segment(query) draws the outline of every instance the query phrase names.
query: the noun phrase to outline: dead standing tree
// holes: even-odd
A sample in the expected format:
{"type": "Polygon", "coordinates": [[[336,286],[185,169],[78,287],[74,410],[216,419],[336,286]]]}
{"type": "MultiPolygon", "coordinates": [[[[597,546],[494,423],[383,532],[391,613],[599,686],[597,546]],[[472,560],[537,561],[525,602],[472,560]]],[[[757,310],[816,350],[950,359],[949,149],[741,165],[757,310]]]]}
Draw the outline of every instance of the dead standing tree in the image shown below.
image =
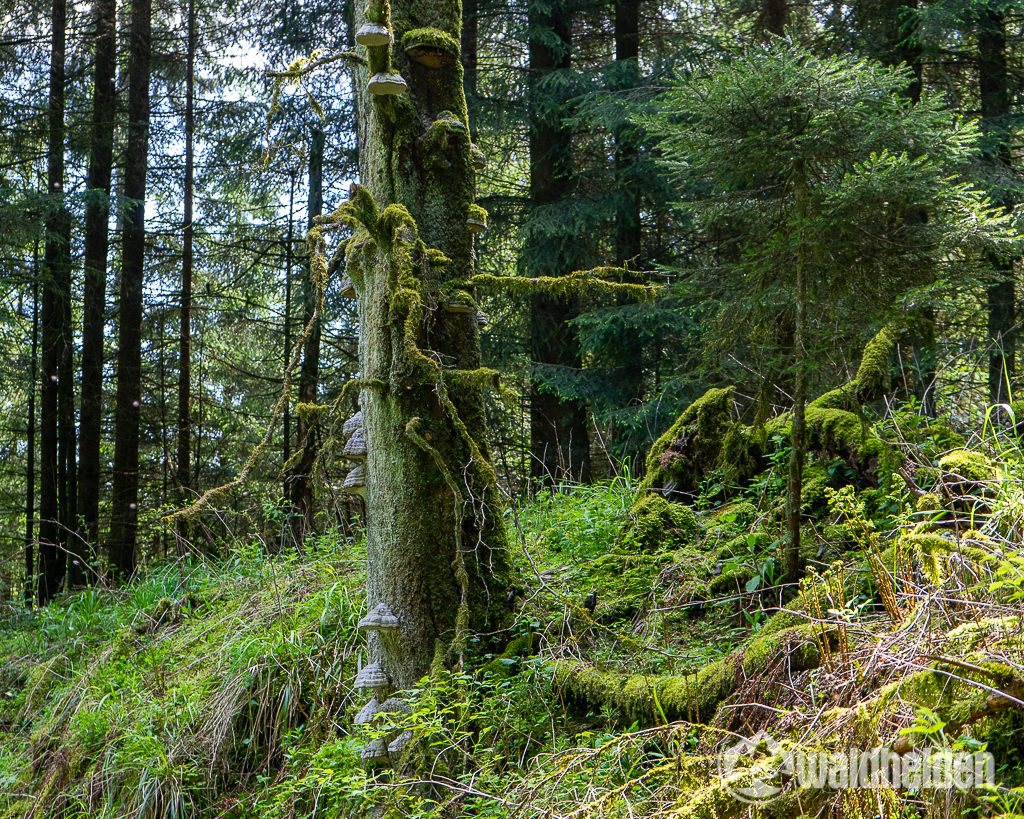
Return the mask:
{"type": "MultiPolygon", "coordinates": [[[[470,632],[492,631],[507,624],[509,614],[507,544],[496,480],[486,449],[483,387],[497,385],[497,373],[481,368],[475,298],[470,283],[474,268],[473,235],[486,226],[486,214],[475,202],[475,172],[480,154],[471,145],[459,52],[462,9],[458,0],[403,1],[392,4],[371,2],[357,21],[357,42],[365,47],[366,59],[355,69],[362,187],[354,186],[348,204],[315,224],[308,238],[317,277],[326,280],[325,233],[344,224],[354,232],[340,250],[359,311],[361,376],[352,386],[358,389],[360,417],[345,426],[356,436],[347,453],[359,462],[346,481],[348,490],[364,494],[367,520],[368,603],[373,615],[364,621],[370,659],[355,683],[374,692],[371,710],[441,666],[460,667],[470,632]]],[[[367,761],[385,763],[400,752],[408,736],[373,743],[363,752],[367,761]]]]}

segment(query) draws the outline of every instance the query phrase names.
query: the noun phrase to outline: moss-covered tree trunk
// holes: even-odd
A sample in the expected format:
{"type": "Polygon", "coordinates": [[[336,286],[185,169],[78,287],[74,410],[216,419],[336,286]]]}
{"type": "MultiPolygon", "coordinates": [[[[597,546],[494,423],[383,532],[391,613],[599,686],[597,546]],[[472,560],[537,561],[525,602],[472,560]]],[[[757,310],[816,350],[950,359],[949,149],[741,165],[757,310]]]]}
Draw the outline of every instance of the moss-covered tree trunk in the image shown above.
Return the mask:
{"type": "Polygon", "coordinates": [[[357,29],[368,21],[391,27],[394,44],[366,48],[367,65],[357,71],[360,174],[369,197],[354,192],[352,205],[356,230],[348,244],[347,269],[356,287],[359,308],[361,377],[359,398],[367,447],[366,496],[369,606],[386,603],[400,620],[400,636],[384,641],[374,631],[368,635],[371,658],[382,663],[394,688],[406,688],[428,672],[439,648],[450,662],[458,662],[467,630],[491,630],[502,625],[508,611],[506,541],[494,474],[487,459],[478,326],[473,312],[446,310],[452,302],[473,301],[464,284],[474,269],[473,240],[466,219],[486,217],[474,208],[475,185],[459,51],[461,8],[458,0],[396,0],[389,8],[371,3],[356,21],[357,29]],[[388,72],[401,75],[408,87],[406,93],[379,96],[369,92],[370,77],[388,72]]]}

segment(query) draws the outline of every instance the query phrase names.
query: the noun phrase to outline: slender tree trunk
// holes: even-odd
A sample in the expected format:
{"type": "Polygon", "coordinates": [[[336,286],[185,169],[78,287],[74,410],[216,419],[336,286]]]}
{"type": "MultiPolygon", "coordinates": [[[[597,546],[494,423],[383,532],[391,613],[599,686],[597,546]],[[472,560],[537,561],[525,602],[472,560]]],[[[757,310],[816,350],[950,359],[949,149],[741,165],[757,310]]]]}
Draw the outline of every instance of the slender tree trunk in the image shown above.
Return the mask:
{"type": "MultiPolygon", "coordinates": [[[[918,36],[917,0],[895,0],[886,6],[883,13],[886,24],[885,36],[887,47],[881,58],[887,65],[894,66],[904,65],[912,71],[912,78],[904,90],[904,95],[915,104],[919,101],[922,89],[923,47],[918,36]]],[[[922,412],[927,416],[934,417],[936,410],[934,385],[937,368],[937,358],[935,348],[935,312],[933,307],[927,306],[920,309],[916,315],[912,337],[914,372],[913,394],[920,401],[922,412]]],[[[912,221],[926,218],[925,213],[911,215],[912,221]]]]}
{"type": "MultiPolygon", "coordinates": [[[[806,382],[807,371],[806,334],[806,257],[803,238],[800,236],[795,267],[793,362],[795,366],[793,406],[790,444],[791,448],[787,486],[787,541],[785,553],[785,576],[788,583],[796,583],[801,575],[800,556],[801,541],[802,475],[806,455],[805,414],[807,393],[806,382]]],[[[801,226],[805,225],[807,218],[806,189],[800,169],[795,194],[798,221],[801,226]]]]}
{"type": "MultiPolygon", "coordinates": [[[[317,451],[317,425],[314,414],[300,414],[298,422],[298,439],[303,451],[291,477],[291,499],[294,512],[292,520],[292,538],[299,549],[307,533],[313,529],[313,493],[312,474],[317,451]]],[[[323,170],[325,135],[318,127],[312,133],[308,178],[308,227],[312,227],[315,218],[321,215],[323,208],[323,170]]],[[[321,336],[320,325],[316,324],[306,341],[299,376],[298,401],[307,405],[316,403],[318,382],[321,336]]],[[[308,266],[303,282],[302,298],[304,327],[313,319],[317,296],[312,267],[308,266]]]]}
{"type": "MultiPolygon", "coordinates": [[[[640,192],[637,183],[633,177],[633,170],[638,158],[638,148],[631,123],[626,123],[620,128],[616,138],[615,164],[616,168],[615,177],[620,187],[620,204],[616,219],[616,256],[620,263],[628,263],[636,267],[640,258],[642,232],[640,214],[640,192]]],[[[614,25],[615,55],[616,62],[623,64],[622,88],[635,87],[639,79],[639,29],[640,7],[639,0],[616,0],[614,25]]]]}
{"type": "MultiPolygon", "coordinates": [[[[389,52],[395,68],[408,82],[408,93],[394,98],[369,94],[366,78],[390,67],[387,46],[368,49],[368,69],[357,71],[361,179],[384,215],[378,219],[356,195],[363,221],[348,254],[348,271],[357,289],[360,324],[361,404],[366,443],[367,591],[370,606],[386,603],[400,619],[400,636],[383,641],[377,631],[368,635],[371,656],[381,663],[395,689],[408,688],[429,671],[433,660],[459,662],[468,630],[492,631],[506,623],[508,570],[500,501],[485,446],[484,406],[479,385],[459,375],[480,367],[479,332],[472,314],[444,310],[448,295],[441,288],[465,281],[473,272],[473,241],[467,225],[474,185],[461,65],[454,53],[444,53],[435,68],[409,59],[400,47],[404,32],[425,27],[435,29],[457,45],[461,29],[460,0],[391,0],[396,47],[389,52]],[[447,263],[431,266],[416,243],[416,232],[427,248],[443,251],[447,263]]],[[[372,2],[365,13],[381,23],[386,7],[372,2]]]]}
{"type": "MultiPolygon", "coordinates": [[[[159,428],[161,459],[161,482],[159,504],[163,508],[169,501],[170,472],[172,464],[169,439],[170,424],[168,418],[166,347],[166,312],[160,309],[157,322],[158,338],[159,428]]],[[[157,535],[161,554],[167,555],[166,533],[162,526],[157,535]]]]}
{"type": "Polygon", "coordinates": [[[759,28],[767,35],[774,36],[783,36],[790,17],[790,10],[788,0],[763,0],[760,10],[759,28]]]}
{"type": "Polygon", "coordinates": [[[34,599],[36,586],[36,574],[34,542],[36,471],[36,396],[38,369],[39,293],[39,249],[37,240],[34,250],[34,278],[32,286],[32,314],[30,384],[28,396],[28,409],[26,449],[26,498],[25,511],[26,525],[24,559],[25,566],[24,600],[26,607],[31,607],[34,599]]]}
{"type": "MultiPolygon", "coordinates": [[[[627,120],[620,124],[615,134],[614,177],[616,186],[617,208],[615,219],[615,242],[616,264],[634,270],[641,270],[644,266],[642,255],[641,185],[637,172],[639,157],[639,142],[635,125],[627,120]]],[[[618,83],[611,91],[625,93],[639,85],[639,40],[640,0],[616,0],[614,7],[614,36],[618,83]]],[[[645,371],[645,345],[638,333],[631,338],[623,338],[616,363],[616,376],[623,388],[622,393],[632,401],[642,401],[644,393],[645,371]]],[[[624,305],[629,302],[623,298],[619,303],[624,305]]]]}
{"type": "MultiPolygon", "coordinates": [[[[194,90],[196,39],[196,17],[195,0],[189,0],[187,14],[186,100],[185,115],[185,158],[183,218],[183,245],[179,331],[179,357],[177,437],[177,480],[180,502],[185,502],[189,494],[191,479],[191,327],[194,239],[194,90]]],[[[187,537],[187,523],[183,523],[179,536],[187,537]]]]}
{"type": "MultiPolygon", "coordinates": [[[[1003,180],[1011,176],[1010,138],[1011,134],[1008,121],[1011,111],[1006,51],[1006,33],[1005,14],[1000,4],[992,0],[980,8],[978,26],[978,78],[983,128],[987,140],[983,158],[991,166],[996,189],[990,192],[994,200],[1010,211],[1014,204],[1012,195],[1005,189],[1003,180]]],[[[993,345],[988,372],[989,399],[993,403],[1005,403],[1013,397],[1010,391],[1015,369],[1016,335],[1015,288],[1012,259],[993,257],[991,261],[999,280],[988,288],[987,295],[989,337],[993,345]]]]}
{"type": "Polygon", "coordinates": [[[132,0],[128,77],[128,135],[126,149],[125,196],[131,203],[125,216],[122,249],[122,268],[119,299],[119,321],[111,525],[109,550],[113,573],[124,581],[132,576],[136,567],[139,473],[139,446],[141,395],[141,345],[145,248],[145,209],[149,116],[149,86],[151,39],[151,0],[132,0]]]}
{"type": "MultiPolygon", "coordinates": [[[[536,483],[557,483],[568,480],[586,482],[590,480],[589,440],[586,408],[576,401],[562,399],[535,380],[530,389],[531,477],[536,483]]],[[[565,196],[572,176],[571,131],[560,114],[534,113],[531,118],[530,157],[530,195],[534,208],[548,208],[565,196]]],[[[529,45],[529,74],[532,86],[531,95],[535,112],[551,108],[551,99],[541,106],[539,81],[552,71],[569,68],[571,64],[571,13],[563,1],[551,3],[532,2],[528,5],[529,29],[535,34],[529,45]]],[[[530,329],[531,359],[538,364],[579,369],[582,365],[577,338],[567,323],[579,313],[575,298],[539,294],[531,298],[530,329]]],[[[532,247],[526,261],[530,276],[555,276],[567,274],[579,264],[572,250],[576,245],[558,237],[555,247],[532,247]]]]}
{"type": "MultiPolygon", "coordinates": [[[[79,533],[90,563],[95,563],[99,531],[99,514],[105,300],[109,242],[109,218],[116,92],[115,81],[116,59],[116,0],[95,0],[93,7],[95,26],[95,54],[92,129],[85,215],[81,404],[79,425],[78,513],[81,525],[79,533]]],[[[73,582],[87,580],[92,571],[75,572],[73,582]]]]}
{"type": "Polygon", "coordinates": [[[40,539],[40,574],[37,592],[40,605],[46,604],[63,585],[66,571],[67,530],[61,526],[67,522],[68,480],[65,419],[67,414],[62,402],[66,401],[71,385],[61,385],[61,377],[71,377],[66,372],[71,341],[70,310],[70,216],[64,204],[64,102],[66,27],[66,0],[53,0],[51,19],[51,58],[49,75],[47,193],[56,204],[46,222],[44,255],[42,317],[43,350],[42,355],[40,539]]]}
{"type": "MultiPolygon", "coordinates": [[[[282,362],[282,373],[287,371],[291,356],[292,273],[293,251],[293,217],[296,174],[293,170],[290,176],[288,222],[286,253],[284,324],[284,344],[282,362]]],[[[294,513],[291,504],[291,493],[290,488],[291,474],[288,466],[291,456],[291,419],[290,410],[291,404],[290,396],[283,410],[283,441],[282,448],[284,472],[282,495],[288,505],[289,515],[294,513]]]]}

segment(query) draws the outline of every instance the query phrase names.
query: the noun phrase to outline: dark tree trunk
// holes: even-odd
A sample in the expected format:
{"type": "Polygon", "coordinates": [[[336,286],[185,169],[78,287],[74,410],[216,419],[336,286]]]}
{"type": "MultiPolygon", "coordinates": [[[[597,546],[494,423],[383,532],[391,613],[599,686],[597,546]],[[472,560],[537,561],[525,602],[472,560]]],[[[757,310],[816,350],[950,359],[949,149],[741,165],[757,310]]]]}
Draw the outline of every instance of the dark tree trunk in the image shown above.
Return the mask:
{"type": "Polygon", "coordinates": [[[35,276],[32,286],[32,320],[30,374],[30,384],[28,393],[26,451],[26,473],[25,516],[26,522],[24,556],[25,563],[24,604],[31,608],[35,596],[36,584],[36,574],[34,540],[36,473],[36,398],[38,367],[39,295],[39,274],[38,241],[34,250],[34,272],[35,276]]]}
{"type": "Polygon", "coordinates": [[[132,0],[128,74],[128,132],[126,148],[125,195],[130,203],[124,220],[119,315],[111,525],[109,547],[112,570],[116,576],[124,580],[132,576],[136,567],[136,547],[138,516],[140,410],[141,406],[141,345],[145,244],[145,205],[150,101],[149,90],[151,39],[151,0],[132,0]]]}
{"type": "MultiPolygon", "coordinates": [[[[191,482],[191,324],[194,244],[194,86],[196,43],[196,17],[195,0],[189,0],[187,15],[186,100],[185,117],[185,152],[183,220],[183,245],[179,331],[179,357],[177,437],[177,481],[180,501],[185,502],[188,498],[191,482]]],[[[186,536],[187,524],[183,523],[181,535],[186,536]]]]}
{"type": "MultiPolygon", "coordinates": [[[[990,191],[991,198],[1009,211],[1014,207],[1013,197],[1004,187],[1011,172],[1009,116],[1011,112],[1006,50],[1006,34],[1005,15],[998,2],[990,2],[979,9],[978,32],[978,78],[983,128],[986,140],[984,158],[991,168],[994,189],[990,191]]],[[[989,336],[994,349],[990,355],[988,376],[989,398],[992,403],[1003,403],[1010,400],[1015,367],[1016,337],[1015,290],[1012,259],[993,257],[991,261],[999,280],[988,288],[987,297],[989,336]]]]}
{"type": "MultiPolygon", "coordinates": [[[[116,0],[94,0],[93,11],[96,31],[92,126],[89,169],[87,182],[88,194],[85,213],[81,403],[79,425],[78,513],[80,520],[79,538],[86,547],[89,561],[94,564],[99,534],[99,514],[105,300],[109,242],[109,217],[116,92],[115,83],[116,57],[116,0]]],[[[77,581],[88,580],[92,571],[72,573],[77,581]]]]}
{"type": "MultiPolygon", "coordinates": [[[[625,123],[616,136],[615,177],[620,187],[620,206],[616,218],[616,256],[620,264],[624,263],[638,268],[641,246],[640,192],[633,171],[638,158],[638,148],[632,125],[625,123]]],[[[635,86],[639,78],[639,30],[640,8],[639,0],[618,0],[615,4],[614,36],[615,40],[615,59],[625,68],[620,76],[623,89],[635,86]]]]}
{"type": "MultiPolygon", "coordinates": [[[[644,266],[642,255],[641,184],[638,173],[639,142],[635,126],[630,121],[623,121],[615,134],[614,177],[616,186],[617,208],[615,219],[615,242],[616,264],[634,270],[642,270],[644,266]]],[[[610,90],[626,93],[640,83],[639,59],[640,0],[617,0],[614,7],[614,35],[618,85],[610,90]]],[[[621,339],[619,358],[617,362],[617,377],[622,385],[622,393],[632,401],[643,401],[645,370],[644,362],[645,346],[638,334],[621,339]]]]}
{"type": "MultiPolygon", "coordinates": [[[[318,427],[313,413],[300,413],[298,421],[298,439],[302,452],[291,478],[291,501],[293,509],[292,536],[296,547],[300,548],[307,533],[313,529],[313,489],[312,474],[317,452],[318,427]]],[[[311,405],[316,403],[318,383],[321,335],[320,325],[316,323],[305,343],[299,376],[298,399],[300,403],[311,405]]],[[[318,127],[312,133],[308,175],[308,227],[312,227],[315,219],[323,212],[323,170],[325,135],[318,127]]],[[[303,315],[302,326],[306,327],[313,318],[318,297],[312,266],[308,266],[303,282],[302,299],[303,315]]]]}
{"type": "MultiPolygon", "coordinates": [[[[293,229],[294,196],[297,172],[293,171],[290,176],[288,220],[286,254],[284,323],[284,344],[282,360],[283,373],[287,371],[291,358],[292,272],[294,235],[293,229]]],[[[290,395],[283,412],[283,424],[282,463],[284,467],[284,478],[281,495],[289,506],[289,514],[291,514],[290,470],[288,466],[291,456],[291,403],[290,395]]]]}
{"type": "MultiPolygon", "coordinates": [[[[914,103],[919,101],[922,89],[923,48],[918,35],[917,0],[893,0],[882,12],[885,29],[886,51],[879,56],[885,64],[892,66],[904,65],[912,71],[912,78],[904,90],[905,96],[914,103]]],[[[935,309],[927,305],[918,311],[912,333],[914,376],[912,388],[914,396],[920,401],[922,412],[933,418],[936,411],[934,385],[937,368],[937,359],[935,347],[935,309]]],[[[911,216],[915,220],[927,218],[922,212],[911,216]]]]}
{"type": "Polygon", "coordinates": [[[783,36],[789,22],[790,12],[788,0],[763,0],[760,12],[759,26],[765,34],[773,36],[783,36]]]}
{"type": "MultiPolygon", "coordinates": [[[[466,223],[475,194],[461,64],[451,51],[434,66],[412,61],[401,47],[404,32],[426,27],[447,36],[446,43],[458,44],[461,30],[460,0],[391,0],[396,48],[375,47],[368,50],[368,70],[357,71],[361,179],[384,214],[378,221],[367,209],[348,252],[347,269],[356,286],[360,324],[361,404],[366,445],[367,591],[369,605],[387,604],[400,619],[400,635],[383,641],[377,632],[369,635],[371,657],[381,662],[395,689],[408,688],[429,671],[433,660],[460,662],[469,630],[492,632],[506,622],[508,570],[500,501],[485,446],[484,406],[480,386],[463,375],[480,367],[479,331],[472,314],[445,311],[445,286],[464,281],[473,273],[473,239],[466,223]],[[408,93],[397,97],[371,96],[366,77],[389,68],[389,59],[408,84],[408,93]],[[427,248],[441,250],[448,261],[430,266],[416,242],[417,234],[427,248]]],[[[385,6],[372,2],[365,12],[381,23],[385,6]]]]}
{"type": "MultiPolygon", "coordinates": [[[[540,105],[538,82],[552,71],[569,68],[571,64],[571,12],[563,2],[547,3],[531,2],[528,7],[530,31],[536,33],[529,45],[529,72],[534,113],[531,117],[530,154],[530,196],[534,208],[547,208],[565,196],[572,176],[572,133],[560,113],[539,113],[540,109],[557,110],[562,106],[540,105]]],[[[535,483],[553,483],[590,480],[589,440],[586,407],[574,400],[564,400],[535,380],[530,389],[531,477],[535,483]]],[[[578,342],[567,322],[579,313],[574,299],[539,294],[531,298],[530,327],[531,358],[537,364],[579,369],[582,365],[578,342]]],[[[532,247],[527,257],[527,272],[532,276],[556,276],[568,273],[579,264],[565,237],[559,237],[557,248],[532,247]]]]}
{"type": "MultiPolygon", "coordinates": [[[[798,583],[801,572],[801,557],[802,480],[806,454],[806,412],[808,357],[806,347],[806,310],[807,298],[805,238],[800,235],[794,265],[794,309],[792,358],[795,370],[790,443],[791,447],[789,462],[786,499],[787,539],[784,555],[785,580],[789,583],[798,583]]],[[[807,185],[804,167],[798,167],[794,169],[795,187],[794,193],[799,231],[808,223],[807,185]]]]}
{"type": "Polygon", "coordinates": [[[69,396],[73,399],[71,374],[65,372],[70,355],[71,335],[70,316],[70,216],[63,202],[65,125],[64,108],[66,26],[66,0],[54,0],[52,8],[51,57],[49,78],[47,192],[53,203],[46,221],[44,259],[42,313],[42,384],[40,454],[40,571],[37,591],[39,603],[43,606],[57,593],[64,581],[66,572],[67,529],[62,526],[68,521],[68,453],[65,448],[67,408],[63,404],[69,396]],[[71,384],[61,384],[61,377],[67,377],[71,384]]]}

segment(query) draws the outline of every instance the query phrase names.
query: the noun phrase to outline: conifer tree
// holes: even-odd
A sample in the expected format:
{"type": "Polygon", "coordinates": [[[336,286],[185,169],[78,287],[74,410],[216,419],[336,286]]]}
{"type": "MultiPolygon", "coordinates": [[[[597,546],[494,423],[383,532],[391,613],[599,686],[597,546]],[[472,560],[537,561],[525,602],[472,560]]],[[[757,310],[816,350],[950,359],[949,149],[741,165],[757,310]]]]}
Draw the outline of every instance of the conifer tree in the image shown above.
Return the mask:
{"type": "Polygon", "coordinates": [[[789,349],[782,351],[792,369],[794,385],[787,501],[786,577],[795,582],[799,573],[802,474],[806,444],[805,412],[812,362],[829,315],[870,321],[863,304],[892,305],[914,288],[944,280],[960,286],[984,270],[979,254],[1009,241],[1006,216],[997,216],[978,191],[950,182],[951,175],[967,167],[978,138],[974,126],[951,120],[937,97],[924,96],[915,105],[900,93],[907,85],[908,73],[846,58],[818,59],[799,47],[780,41],[771,47],[749,50],[708,76],[678,84],[666,94],[664,108],[649,124],[662,135],[668,169],[691,194],[683,207],[696,221],[702,235],[715,237],[716,252],[704,259],[706,276],[697,271],[695,280],[733,306],[719,324],[749,333],[755,317],[773,322],[781,315],[791,316],[795,334],[789,349]]]}
{"type": "Polygon", "coordinates": [[[124,188],[125,197],[131,202],[124,220],[119,308],[112,499],[109,547],[111,565],[115,576],[125,580],[130,579],[136,569],[139,490],[139,445],[141,406],[143,294],[145,267],[145,208],[150,116],[151,0],[133,0],[131,6],[131,25],[129,43],[127,161],[124,188]]]}

